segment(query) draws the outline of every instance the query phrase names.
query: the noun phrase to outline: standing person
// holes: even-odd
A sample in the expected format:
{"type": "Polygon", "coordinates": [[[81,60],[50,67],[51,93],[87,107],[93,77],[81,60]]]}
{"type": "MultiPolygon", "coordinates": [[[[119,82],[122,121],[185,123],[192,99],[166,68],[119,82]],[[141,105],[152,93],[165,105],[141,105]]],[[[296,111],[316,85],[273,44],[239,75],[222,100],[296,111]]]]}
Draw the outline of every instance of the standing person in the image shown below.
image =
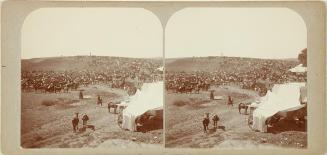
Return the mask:
{"type": "Polygon", "coordinates": [[[79,93],[79,99],[83,99],[83,94],[81,90],[79,93]]]}
{"type": "Polygon", "coordinates": [[[87,125],[87,120],[88,122],[89,118],[87,114],[84,114],[82,118],[83,124],[83,126],[87,125]]]}
{"type": "Polygon", "coordinates": [[[109,102],[108,105],[108,111],[110,114],[110,110],[112,102],[109,102]]]}
{"type": "Polygon", "coordinates": [[[206,117],[204,118],[202,122],[203,124],[204,129],[204,133],[207,133],[209,122],[210,124],[209,113],[206,113],[206,117]]]}
{"type": "Polygon", "coordinates": [[[214,100],[214,93],[213,92],[215,91],[211,90],[210,93],[210,100],[214,100]]]}
{"type": "Polygon", "coordinates": [[[79,121],[78,114],[80,113],[75,113],[75,116],[72,121],[73,129],[75,133],[76,131],[77,129],[78,131],[78,125],[79,121]]]}
{"type": "Polygon", "coordinates": [[[98,99],[97,104],[100,104],[102,107],[102,97],[101,99],[100,95],[98,95],[98,99]]]}
{"type": "Polygon", "coordinates": [[[217,114],[215,114],[212,119],[214,123],[214,128],[217,128],[218,126],[217,122],[218,122],[220,118],[219,118],[217,114]]]}
{"type": "Polygon", "coordinates": [[[229,105],[233,106],[233,100],[230,95],[229,97],[228,95],[228,101],[227,105],[229,105]]]}

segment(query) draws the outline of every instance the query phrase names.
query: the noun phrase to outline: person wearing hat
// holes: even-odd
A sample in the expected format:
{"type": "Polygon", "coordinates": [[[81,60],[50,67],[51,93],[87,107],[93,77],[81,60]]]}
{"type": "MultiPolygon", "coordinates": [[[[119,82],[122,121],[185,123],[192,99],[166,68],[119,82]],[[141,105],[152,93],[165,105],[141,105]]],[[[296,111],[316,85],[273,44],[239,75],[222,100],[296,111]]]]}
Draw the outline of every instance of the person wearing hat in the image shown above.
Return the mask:
{"type": "Polygon", "coordinates": [[[210,93],[210,97],[209,95],[210,99],[210,100],[214,100],[214,90],[211,90],[210,93]]]}
{"type": "Polygon", "coordinates": [[[228,100],[227,105],[230,106],[228,105],[233,106],[233,100],[231,96],[229,94],[228,96],[228,100]]]}

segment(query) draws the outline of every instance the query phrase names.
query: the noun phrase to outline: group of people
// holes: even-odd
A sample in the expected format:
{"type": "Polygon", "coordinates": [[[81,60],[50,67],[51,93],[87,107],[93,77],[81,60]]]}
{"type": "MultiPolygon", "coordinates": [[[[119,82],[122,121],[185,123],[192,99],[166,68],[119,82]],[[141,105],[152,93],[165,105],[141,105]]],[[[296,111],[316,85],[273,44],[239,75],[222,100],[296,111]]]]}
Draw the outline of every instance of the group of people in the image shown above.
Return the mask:
{"type": "MultiPolygon", "coordinates": [[[[209,131],[208,125],[209,127],[210,120],[209,113],[206,113],[206,115],[203,120],[202,122],[204,129],[204,133],[207,133],[208,129],[209,131]]],[[[212,118],[214,129],[217,129],[218,127],[218,122],[220,119],[216,113],[212,118]]],[[[233,99],[229,94],[227,101],[227,106],[233,106],[233,99]]],[[[210,99],[214,99],[213,96],[213,91],[211,91],[210,96],[209,95],[210,99]]]]}
{"type": "MultiPolygon", "coordinates": [[[[204,133],[207,133],[209,129],[210,120],[209,113],[206,113],[206,115],[203,120],[202,122],[204,131],[204,133]]],[[[220,119],[216,113],[212,118],[214,130],[215,129],[219,128],[218,127],[218,122],[220,119]]]]}
{"type": "MultiPolygon", "coordinates": [[[[109,101],[107,104],[108,111],[110,114],[110,109],[113,108],[114,110],[115,115],[117,112],[118,105],[117,101],[116,103],[109,101]]],[[[101,96],[99,94],[97,97],[97,105],[102,106],[103,104],[103,100],[101,96]]]]}
{"type": "Polygon", "coordinates": [[[84,130],[85,132],[85,129],[91,127],[94,131],[94,126],[92,125],[88,125],[87,123],[89,119],[88,115],[86,114],[83,115],[82,120],[82,128],[79,128],[79,113],[75,113],[75,117],[72,120],[73,131],[75,132],[79,131],[83,131],[84,130]]]}
{"type": "Polygon", "coordinates": [[[211,70],[191,71],[187,72],[181,71],[168,71],[166,74],[166,88],[168,91],[171,90],[177,92],[178,88],[189,88],[196,92],[198,85],[205,84],[207,88],[211,86],[220,86],[232,84],[237,85],[244,89],[248,89],[256,91],[260,94],[265,94],[266,90],[266,85],[270,83],[273,84],[291,82],[306,82],[306,73],[292,73],[289,69],[294,67],[299,63],[295,61],[279,60],[273,60],[242,58],[225,58],[226,60],[220,62],[220,66],[216,71],[211,70]]]}

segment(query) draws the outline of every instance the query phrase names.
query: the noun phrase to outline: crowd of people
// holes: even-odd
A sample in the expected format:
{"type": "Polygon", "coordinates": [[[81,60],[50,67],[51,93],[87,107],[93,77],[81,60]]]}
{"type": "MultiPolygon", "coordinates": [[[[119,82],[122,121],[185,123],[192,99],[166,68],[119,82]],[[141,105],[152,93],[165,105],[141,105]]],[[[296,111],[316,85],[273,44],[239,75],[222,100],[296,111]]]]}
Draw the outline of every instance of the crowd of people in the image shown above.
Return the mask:
{"type": "Polygon", "coordinates": [[[86,86],[90,84],[105,84],[113,88],[127,89],[131,91],[136,91],[135,88],[137,88],[143,83],[147,82],[151,82],[155,80],[162,80],[162,71],[157,69],[162,66],[161,61],[154,61],[150,59],[115,58],[110,61],[100,57],[96,57],[95,59],[88,61],[90,67],[85,69],[57,70],[35,70],[32,68],[25,69],[27,68],[22,69],[21,76],[21,87],[22,91],[30,91],[57,92],[75,90],[81,85],[86,86]]]}
{"type": "Polygon", "coordinates": [[[279,60],[247,59],[241,58],[229,58],[229,60],[225,62],[222,62],[221,67],[214,71],[204,71],[182,72],[184,71],[178,72],[166,72],[166,88],[168,91],[181,92],[198,92],[199,88],[207,91],[210,86],[217,86],[228,85],[232,84],[237,85],[244,89],[250,89],[265,94],[270,85],[274,84],[278,84],[290,82],[306,82],[306,73],[294,73],[288,70],[296,66],[298,62],[295,61],[279,60]]]}

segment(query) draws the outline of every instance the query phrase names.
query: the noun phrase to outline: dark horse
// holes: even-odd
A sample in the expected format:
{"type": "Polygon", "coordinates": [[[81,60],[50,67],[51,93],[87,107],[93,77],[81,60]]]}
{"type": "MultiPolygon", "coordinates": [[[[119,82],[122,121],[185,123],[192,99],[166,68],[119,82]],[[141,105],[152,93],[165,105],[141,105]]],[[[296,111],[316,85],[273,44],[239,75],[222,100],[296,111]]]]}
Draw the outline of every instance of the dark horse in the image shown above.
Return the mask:
{"type": "Polygon", "coordinates": [[[75,113],[76,116],[73,118],[72,123],[74,132],[76,132],[78,129],[79,118],[78,117],[78,113],[75,113]]]}
{"type": "Polygon", "coordinates": [[[245,114],[247,114],[248,106],[247,104],[243,103],[239,103],[238,108],[240,115],[241,113],[241,109],[244,109],[245,110],[245,114]]]}
{"type": "Polygon", "coordinates": [[[204,133],[207,133],[208,128],[210,121],[209,117],[205,117],[202,122],[203,124],[204,129],[204,133]]]}
{"type": "Polygon", "coordinates": [[[109,102],[108,105],[108,112],[110,112],[110,109],[113,108],[114,110],[114,112],[115,114],[118,106],[116,103],[109,102]]]}

